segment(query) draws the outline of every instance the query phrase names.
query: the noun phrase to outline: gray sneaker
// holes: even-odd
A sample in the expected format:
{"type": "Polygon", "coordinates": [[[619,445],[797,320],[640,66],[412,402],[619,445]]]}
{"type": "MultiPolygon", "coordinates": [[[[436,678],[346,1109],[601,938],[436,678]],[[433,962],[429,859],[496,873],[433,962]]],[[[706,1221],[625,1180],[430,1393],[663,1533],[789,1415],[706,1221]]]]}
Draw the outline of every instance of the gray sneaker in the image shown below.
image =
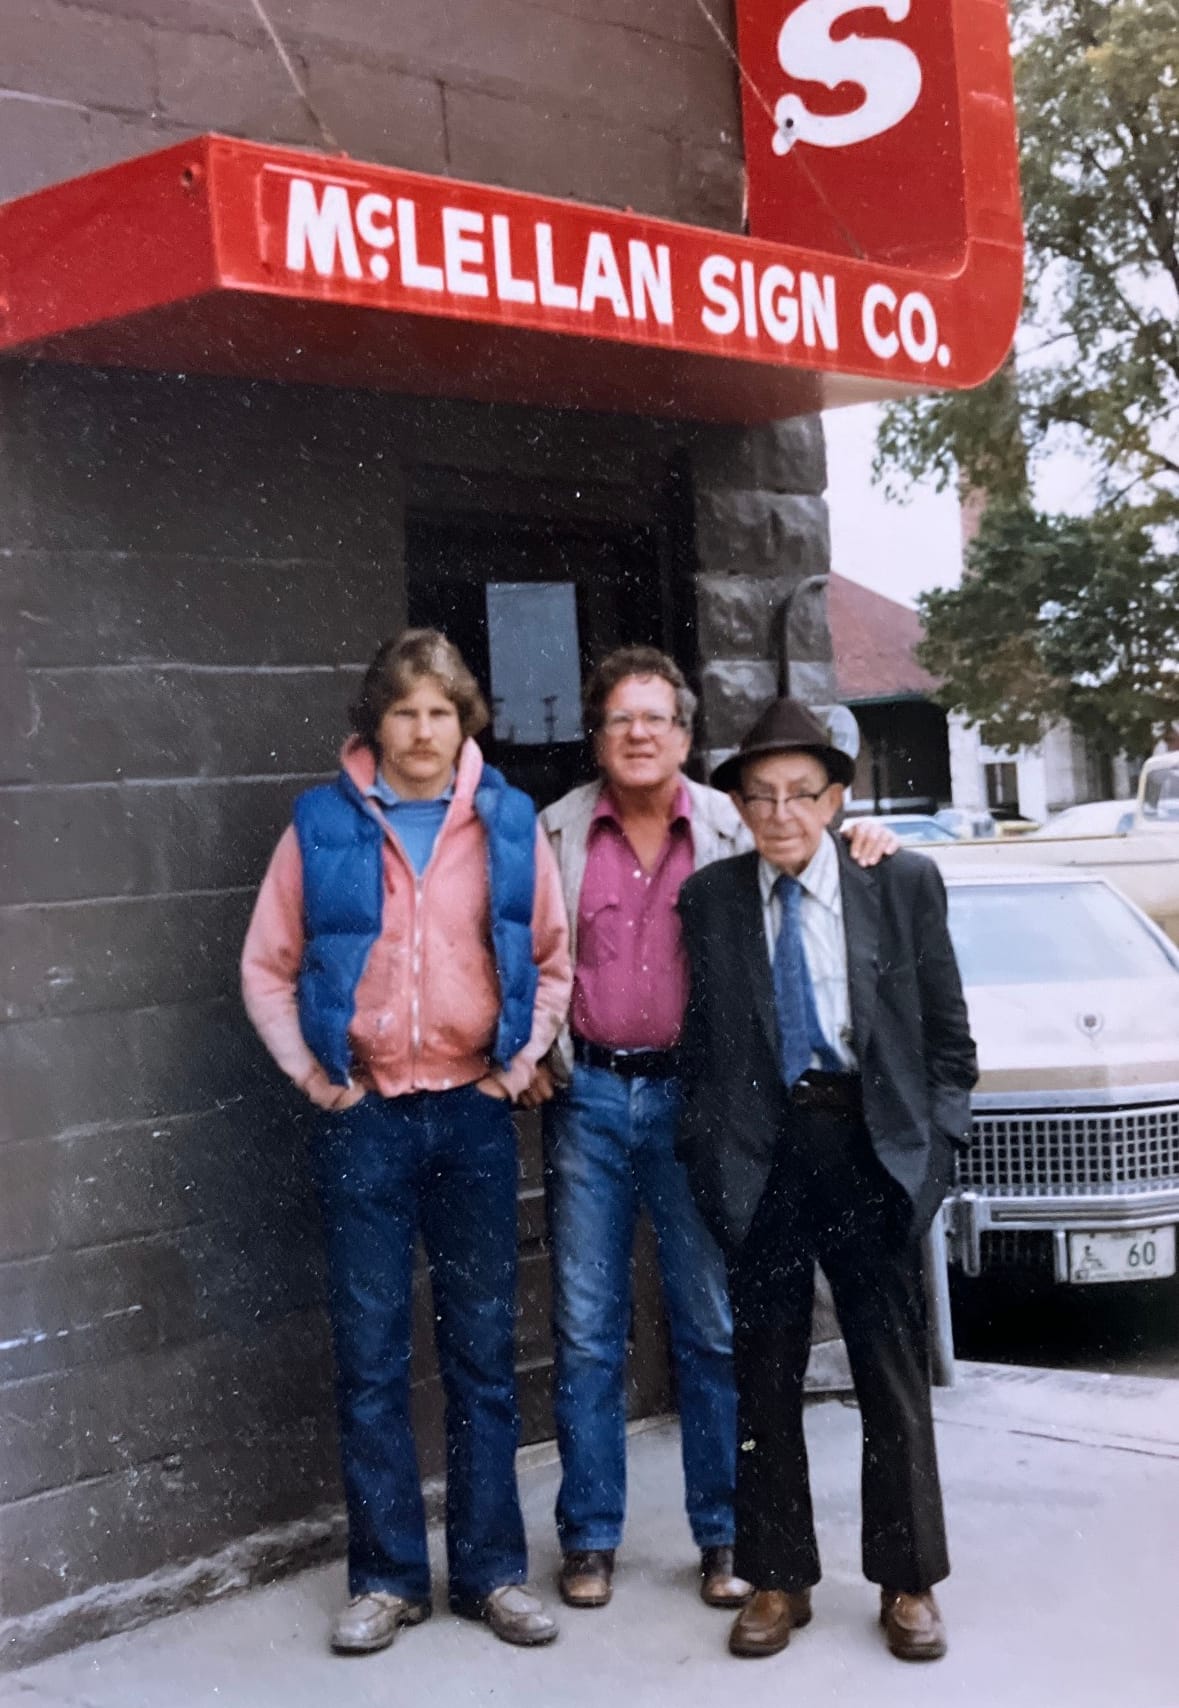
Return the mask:
{"type": "Polygon", "coordinates": [[[529,1585],[514,1583],[498,1587],[476,1601],[452,1600],[452,1608],[463,1617],[478,1619],[488,1624],[496,1636],[505,1642],[521,1646],[539,1646],[553,1641],[558,1636],[558,1623],[546,1609],[539,1595],[529,1585]]]}
{"type": "Polygon", "coordinates": [[[420,1624],[431,1615],[430,1602],[415,1602],[392,1593],[373,1591],[353,1597],[337,1616],[331,1633],[330,1644],[334,1652],[358,1654],[375,1652],[392,1644],[400,1627],[420,1624]]]}

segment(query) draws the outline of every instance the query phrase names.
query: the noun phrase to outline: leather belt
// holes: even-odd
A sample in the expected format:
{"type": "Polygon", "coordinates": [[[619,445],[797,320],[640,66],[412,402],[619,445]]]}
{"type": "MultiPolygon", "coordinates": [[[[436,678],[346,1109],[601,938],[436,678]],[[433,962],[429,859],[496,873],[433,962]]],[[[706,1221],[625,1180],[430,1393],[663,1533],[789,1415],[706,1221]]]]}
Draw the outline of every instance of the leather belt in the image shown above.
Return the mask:
{"type": "Polygon", "coordinates": [[[583,1065],[606,1070],[628,1079],[644,1077],[657,1078],[670,1078],[678,1073],[677,1051],[671,1050],[637,1050],[611,1049],[594,1043],[574,1034],[572,1040],[574,1061],[583,1065]]]}
{"type": "Polygon", "coordinates": [[[859,1074],[838,1074],[809,1069],[789,1090],[788,1096],[793,1106],[856,1116],[862,1115],[863,1107],[862,1080],[859,1074]]]}

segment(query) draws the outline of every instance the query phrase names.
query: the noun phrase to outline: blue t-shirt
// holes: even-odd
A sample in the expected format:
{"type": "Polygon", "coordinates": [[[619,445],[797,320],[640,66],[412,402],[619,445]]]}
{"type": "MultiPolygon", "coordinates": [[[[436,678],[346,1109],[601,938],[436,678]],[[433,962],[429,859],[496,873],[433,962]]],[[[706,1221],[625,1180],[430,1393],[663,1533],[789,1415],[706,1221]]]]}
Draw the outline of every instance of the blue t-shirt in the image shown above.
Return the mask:
{"type": "Polygon", "coordinates": [[[454,794],[453,778],[442,795],[429,799],[407,799],[399,796],[378,771],[374,784],[365,794],[377,802],[402,845],[419,878],[428,864],[439,832],[454,794]]]}

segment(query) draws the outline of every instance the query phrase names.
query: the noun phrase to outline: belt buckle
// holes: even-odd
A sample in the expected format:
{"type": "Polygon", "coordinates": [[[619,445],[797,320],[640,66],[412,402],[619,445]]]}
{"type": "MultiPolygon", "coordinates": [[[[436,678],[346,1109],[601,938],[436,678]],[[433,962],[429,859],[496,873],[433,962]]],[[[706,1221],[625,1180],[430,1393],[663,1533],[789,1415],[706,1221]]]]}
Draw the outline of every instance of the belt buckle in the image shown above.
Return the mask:
{"type": "Polygon", "coordinates": [[[614,1070],[620,1077],[627,1078],[650,1077],[649,1073],[644,1072],[644,1064],[649,1067],[651,1059],[660,1053],[646,1047],[641,1049],[617,1050],[610,1053],[614,1070]]]}

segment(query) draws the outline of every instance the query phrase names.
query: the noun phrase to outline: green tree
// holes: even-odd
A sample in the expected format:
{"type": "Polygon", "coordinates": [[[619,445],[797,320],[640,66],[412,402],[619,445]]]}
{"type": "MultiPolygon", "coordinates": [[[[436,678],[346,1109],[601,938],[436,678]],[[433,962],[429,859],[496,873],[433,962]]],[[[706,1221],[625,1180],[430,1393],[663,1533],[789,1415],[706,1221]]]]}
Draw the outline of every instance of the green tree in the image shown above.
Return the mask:
{"type": "Polygon", "coordinates": [[[918,601],[926,636],[917,649],[921,664],[943,680],[940,702],[982,725],[985,740],[1014,747],[1037,740],[1047,722],[1067,718],[1106,752],[1148,753],[1159,727],[1179,717],[1179,559],[1159,551],[1154,530],[1141,514],[1114,508],[1086,518],[1046,516],[1015,501],[988,507],[968,554],[967,572],[959,589],[932,591],[918,601]]]}
{"type": "Polygon", "coordinates": [[[921,477],[980,496],[987,506],[961,588],[925,597],[923,663],[945,680],[945,701],[1004,744],[1035,740],[1052,719],[1067,717],[1110,751],[1148,752],[1160,725],[1179,716],[1179,558],[1179,188],[1179,0],[1013,0],[1027,260],[1025,315],[1016,357],[977,392],[923,397],[889,406],[878,435],[875,472],[895,493],[921,477]],[[1028,496],[1037,460],[1059,448],[1082,452],[1093,472],[1094,515],[1083,519],[1042,514],[1028,496]]]}
{"type": "Polygon", "coordinates": [[[1027,263],[1026,311],[1018,361],[974,393],[934,395],[893,405],[886,412],[878,440],[876,469],[894,488],[931,475],[943,486],[954,480],[994,498],[1022,498],[1030,462],[1063,443],[1090,455],[1100,503],[1128,499],[1164,525],[1179,517],[1179,0],[1013,0],[1027,263]]]}

